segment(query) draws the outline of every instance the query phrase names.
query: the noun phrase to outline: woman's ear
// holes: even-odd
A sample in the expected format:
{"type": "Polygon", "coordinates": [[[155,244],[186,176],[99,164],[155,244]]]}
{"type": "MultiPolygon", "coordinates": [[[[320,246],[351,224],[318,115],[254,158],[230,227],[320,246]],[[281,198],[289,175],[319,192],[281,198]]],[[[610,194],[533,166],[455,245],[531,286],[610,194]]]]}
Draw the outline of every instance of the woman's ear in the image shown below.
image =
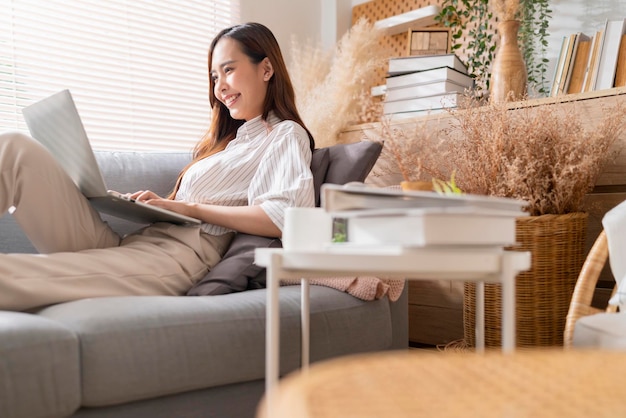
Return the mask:
{"type": "Polygon", "coordinates": [[[269,59],[270,58],[265,57],[261,63],[263,70],[263,77],[264,81],[269,81],[273,75],[274,73],[273,67],[269,59]]]}

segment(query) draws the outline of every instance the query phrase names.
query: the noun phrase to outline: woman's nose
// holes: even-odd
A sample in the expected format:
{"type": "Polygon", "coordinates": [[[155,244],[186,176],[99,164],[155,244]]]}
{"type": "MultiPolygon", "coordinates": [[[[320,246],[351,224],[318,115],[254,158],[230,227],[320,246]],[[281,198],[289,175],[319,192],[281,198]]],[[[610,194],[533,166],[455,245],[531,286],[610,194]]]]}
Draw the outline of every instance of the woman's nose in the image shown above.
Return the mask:
{"type": "Polygon", "coordinates": [[[226,90],[226,84],[221,76],[215,81],[215,90],[220,92],[226,90]]]}

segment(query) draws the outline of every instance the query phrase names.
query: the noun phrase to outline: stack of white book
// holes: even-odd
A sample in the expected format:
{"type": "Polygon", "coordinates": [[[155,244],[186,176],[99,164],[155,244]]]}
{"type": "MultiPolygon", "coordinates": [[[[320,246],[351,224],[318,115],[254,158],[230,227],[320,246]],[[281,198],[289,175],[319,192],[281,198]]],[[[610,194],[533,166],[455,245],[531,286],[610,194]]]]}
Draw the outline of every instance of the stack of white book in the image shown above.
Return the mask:
{"type": "Polygon", "coordinates": [[[343,186],[326,184],[322,188],[322,207],[335,217],[347,219],[347,244],[352,246],[391,245],[407,247],[418,247],[448,245],[485,245],[502,247],[515,244],[516,218],[527,215],[524,210],[526,202],[514,199],[473,195],[442,195],[431,192],[408,192],[362,186],[343,186]]]}
{"type": "Polygon", "coordinates": [[[394,58],[389,59],[389,68],[386,80],[385,97],[383,105],[384,113],[407,117],[426,112],[437,112],[449,107],[456,107],[466,90],[473,89],[474,81],[472,77],[468,75],[466,65],[454,54],[442,54],[440,55],[424,55],[394,58]]]}

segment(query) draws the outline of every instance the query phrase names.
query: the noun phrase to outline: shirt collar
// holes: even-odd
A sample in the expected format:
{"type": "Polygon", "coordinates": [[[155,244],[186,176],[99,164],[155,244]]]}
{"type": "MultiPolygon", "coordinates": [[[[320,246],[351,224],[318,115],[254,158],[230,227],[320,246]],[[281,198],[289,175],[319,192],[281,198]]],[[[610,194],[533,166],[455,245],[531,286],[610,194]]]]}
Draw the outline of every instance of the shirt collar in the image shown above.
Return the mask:
{"type": "Polygon", "coordinates": [[[238,129],[237,134],[237,138],[242,138],[250,139],[255,137],[263,133],[269,133],[274,126],[281,121],[272,110],[268,115],[267,120],[264,120],[261,115],[250,120],[246,122],[238,129]]]}

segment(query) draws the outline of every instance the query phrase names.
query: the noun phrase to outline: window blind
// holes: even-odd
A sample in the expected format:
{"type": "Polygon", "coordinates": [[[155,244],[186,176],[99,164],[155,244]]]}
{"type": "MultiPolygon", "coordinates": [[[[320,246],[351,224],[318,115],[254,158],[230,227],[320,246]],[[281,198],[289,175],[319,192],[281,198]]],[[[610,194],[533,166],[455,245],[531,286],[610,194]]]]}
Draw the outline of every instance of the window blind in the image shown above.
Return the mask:
{"type": "Polygon", "coordinates": [[[222,29],[239,21],[239,6],[237,1],[219,0],[3,0],[0,4],[0,131],[13,130],[28,132],[20,111],[23,107],[63,89],[70,89],[93,147],[97,149],[126,150],[190,150],[207,129],[209,122],[207,51],[212,38],[222,29]]]}

